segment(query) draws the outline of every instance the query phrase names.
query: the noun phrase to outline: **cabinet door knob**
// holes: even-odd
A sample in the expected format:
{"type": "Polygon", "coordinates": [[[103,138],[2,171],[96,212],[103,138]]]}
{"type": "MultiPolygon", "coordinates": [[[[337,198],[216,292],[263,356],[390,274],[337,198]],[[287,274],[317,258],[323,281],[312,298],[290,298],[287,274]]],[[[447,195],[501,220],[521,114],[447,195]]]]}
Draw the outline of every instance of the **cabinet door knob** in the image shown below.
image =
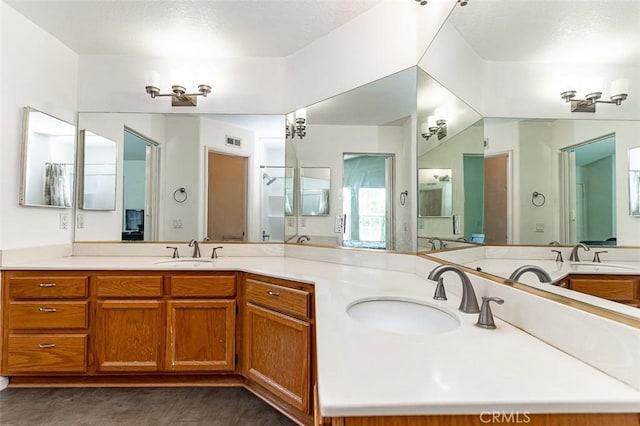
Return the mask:
{"type": "Polygon", "coordinates": [[[279,296],[279,293],[271,290],[268,290],[267,293],[271,296],[279,296]]]}
{"type": "Polygon", "coordinates": [[[57,312],[57,309],[53,308],[51,308],[39,307],[39,312],[48,313],[53,313],[57,312]]]}
{"type": "Polygon", "coordinates": [[[42,344],[38,344],[38,348],[43,349],[47,349],[54,348],[56,345],[52,343],[40,343],[42,344]]]}
{"type": "Polygon", "coordinates": [[[56,285],[56,283],[41,283],[40,282],[39,287],[55,287],[56,285]]]}

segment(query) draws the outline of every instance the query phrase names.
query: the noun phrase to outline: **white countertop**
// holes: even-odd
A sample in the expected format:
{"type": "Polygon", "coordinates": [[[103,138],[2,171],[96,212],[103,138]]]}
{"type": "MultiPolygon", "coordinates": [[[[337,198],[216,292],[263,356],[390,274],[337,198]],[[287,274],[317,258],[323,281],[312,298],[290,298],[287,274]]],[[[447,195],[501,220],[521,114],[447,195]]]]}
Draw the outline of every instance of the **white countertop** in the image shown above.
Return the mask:
{"type": "Polygon", "coordinates": [[[447,302],[437,302],[432,299],[435,284],[414,274],[342,265],[284,257],[222,257],[210,263],[178,266],[153,263],[161,258],[78,256],[11,264],[3,269],[49,269],[182,270],[237,270],[312,283],[315,285],[319,398],[322,416],[445,414],[476,414],[485,411],[544,413],[597,412],[640,412],[640,392],[520,330],[496,318],[497,330],[488,330],[474,327],[478,314],[464,314],[457,310],[459,300],[451,294],[447,302]],[[373,330],[353,320],[346,312],[347,307],[355,301],[366,298],[390,296],[420,301],[442,307],[457,316],[463,324],[455,330],[435,336],[404,335],[373,330]]]}

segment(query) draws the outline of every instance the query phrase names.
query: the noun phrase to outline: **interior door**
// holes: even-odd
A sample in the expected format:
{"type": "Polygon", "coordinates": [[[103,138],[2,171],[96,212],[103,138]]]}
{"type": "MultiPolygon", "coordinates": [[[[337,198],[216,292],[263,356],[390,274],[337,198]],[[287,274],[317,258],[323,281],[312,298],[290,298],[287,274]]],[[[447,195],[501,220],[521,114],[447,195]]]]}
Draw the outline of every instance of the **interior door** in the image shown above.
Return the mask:
{"type": "Polygon", "coordinates": [[[508,154],[504,154],[485,158],[484,169],[485,193],[484,213],[485,231],[485,243],[490,244],[508,244],[508,154]]]}
{"type": "Polygon", "coordinates": [[[247,158],[243,157],[221,154],[213,152],[208,152],[208,188],[207,217],[207,237],[214,241],[246,241],[247,171],[247,158]]]}

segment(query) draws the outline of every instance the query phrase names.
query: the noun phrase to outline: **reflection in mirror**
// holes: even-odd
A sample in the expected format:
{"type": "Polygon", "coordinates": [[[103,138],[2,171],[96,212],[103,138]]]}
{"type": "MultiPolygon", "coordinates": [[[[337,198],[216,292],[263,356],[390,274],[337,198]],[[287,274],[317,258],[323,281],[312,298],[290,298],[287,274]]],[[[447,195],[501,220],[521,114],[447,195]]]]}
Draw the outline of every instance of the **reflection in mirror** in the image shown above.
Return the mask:
{"type": "Polygon", "coordinates": [[[629,186],[630,216],[640,216],[640,147],[636,147],[629,150],[629,186]]]}
{"type": "MultiPolygon", "coordinates": [[[[284,217],[284,181],[276,181],[267,188],[271,191],[277,189],[283,194],[271,197],[273,203],[281,202],[278,212],[274,209],[263,214],[262,210],[272,206],[267,202],[263,202],[264,186],[261,167],[281,167],[285,166],[284,135],[284,117],[258,115],[117,113],[78,113],[79,126],[115,142],[117,147],[116,178],[116,202],[114,211],[81,210],[83,228],[75,229],[75,241],[188,241],[194,238],[201,240],[210,233],[207,219],[211,216],[230,216],[224,203],[210,204],[208,173],[212,171],[208,165],[209,153],[243,159],[247,163],[246,182],[245,224],[241,230],[228,235],[225,231],[217,233],[220,237],[241,238],[245,241],[263,241],[263,235],[270,235],[269,241],[276,241],[284,235],[282,218],[278,229],[266,225],[276,219],[262,220],[265,215],[284,217]]],[[[230,195],[238,197],[238,192],[230,195]]]]}
{"type": "Polygon", "coordinates": [[[484,180],[484,132],[480,115],[424,72],[418,68],[418,91],[417,96],[418,119],[421,124],[418,128],[418,202],[418,251],[423,251],[442,248],[433,244],[433,237],[453,241],[446,244],[449,248],[458,245],[452,242],[461,239],[471,242],[478,242],[484,233],[485,219],[485,202],[483,194],[484,180]],[[435,116],[441,121],[442,126],[446,125],[446,134],[438,138],[438,130],[433,125],[435,116]],[[424,130],[434,127],[433,134],[424,130]],[[437,188],[436,192],[422,192],[437,188]],[[428,187],[427,180],[432,184],[428,187]]]}
{"type": "Polygon", "coordinates": [[[73,199],[76,131],[73,125],[52,116],[29,107],[25,107],[24,112],[24,121],[22,179],[20,195],[20,205],[66,208],[73,206],[73,199]]]}
{"type": "Polygon", "coordinates": [[[310,236],[309,243],[336,246],[342,246],[345,227],[336,225],[347,213],[346,224],[350,224],[356,211],[346,212],[343,191],[345,153],[360,153],[392,155],[395,159],[390,196],[389,212],[393,212],[393,219],[389,222],[386,230],[390,232],[391,238],[385,245],[388,250],[415,251],[415,220],[413,211],[416,202],[413,166],[415,136],[416,84],[416,67],[397,73],[307,107],[306,112],[306,134],[302,140],[297,136],[287,139],[287,159],[294,157],[299,168],[316,167],[327,167],[331,169],[328,215],[303,216],[298,211],[296,234],[310,236]],[[400,194],[406,190],[409,194],[404,204],[399,203],[400,194]]]}
{"type": "Polygon", "coordinates": [[[301,216],[327,216],[329,213],[329,200],[331,185],[331,169],[327,167],[302,167],[299,169],[300,181],[300,200],[301,216]]]}
{"type": "Polygon", "coordinates": [[[452,169],[418,169],[418,186],[419,190],[418,197],[418,213],[419,217],[447,217],[452,215],[452,169]]]}
{"type": "Polygon", "coordinates": [[[295,215],[295,184],[295,167],[285,167],[284,173],[285,173],[284,179],[285,181],[285,200],[284,213],[287,217],[295,215]]]}
{"type": "Polygon", "coordinates": [[[80,132],[80,144],[82,177],[80,194],[82,198],[79,208],[86,210],[115,210],[116,200],[116,171],[117,149],[116,142],[83,129],[80,132]]]}
{"type": "Polygon", "coordinates": [[[284,241],[284,218],[287,213],[287,203],[286,190],[287,180],[286,176],[287,172],[287,168],[283,167],[267,166],[262,166],[262,197],[261,201],[262,225],[262,241],[284,241]]]}

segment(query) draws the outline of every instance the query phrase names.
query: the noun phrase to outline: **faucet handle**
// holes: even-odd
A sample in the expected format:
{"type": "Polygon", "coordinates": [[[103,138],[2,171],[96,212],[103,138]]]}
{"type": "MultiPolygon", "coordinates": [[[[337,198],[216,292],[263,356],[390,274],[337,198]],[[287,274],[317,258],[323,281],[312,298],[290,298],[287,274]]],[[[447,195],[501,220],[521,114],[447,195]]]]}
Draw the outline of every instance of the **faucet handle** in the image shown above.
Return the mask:
{"type": "Polygon", "coordinates": [[[555,261],[558,262],[564,262],[562,254],[563,253],[559,250],[550,250],[553,252],[557,253],[555,261]]]}
{"type": "Polygon", "coordinates": [[[608,253],[608,251],[597,251],[596,253],[595,251],[594,257],[592,261],[593,262],[597,263],[601,263],[600,254],[603,253],[608,253]]]}
{"type": "Polygon", "coordinates": [[[167,246],[165,247],[173,250],[172,257],[172,258],[176,259],[180,257],[179,255],[178,248],[178,247],[171,246],[167,246]]]}
{"type": "Polygon", "coordinates": [[[218,257],[217,250],[219,249],[223,249],[222,245],[217,247],[213,247],[212,250],[211,258],[213,259],[217,259],[218,257]]]}
{"type": "Polygon", "coordinates": [[[490,329],[495,329],[496,327],[493,316],[490,306],[490,302],[495,302],[498,304],[503,304],[504,300],[500,298],[496,297],[486,297],[482,296],[482,305],[480,311],[478,320],[476,326],[483,328],[490,329]]]}
{"type": "Polygon", "coordinates": [[[433,298],[435,300],[447,300],[446,294],[444,286],[444,278],[440,277],[437,282],[436,289],[433,298]]]}

